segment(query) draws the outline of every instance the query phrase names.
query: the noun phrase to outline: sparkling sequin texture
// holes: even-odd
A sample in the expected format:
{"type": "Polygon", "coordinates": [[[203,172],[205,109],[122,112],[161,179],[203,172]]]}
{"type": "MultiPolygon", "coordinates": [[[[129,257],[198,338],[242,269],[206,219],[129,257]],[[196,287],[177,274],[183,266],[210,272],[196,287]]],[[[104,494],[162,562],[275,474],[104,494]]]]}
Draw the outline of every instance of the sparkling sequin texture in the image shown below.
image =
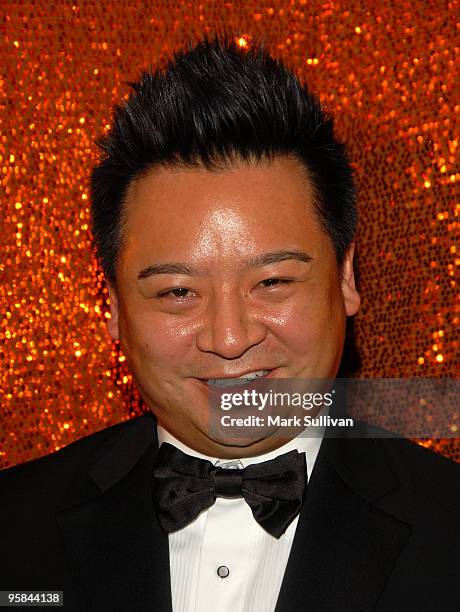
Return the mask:
{"type": "MultiPolygon", "coordinates": [[[[72,2],[4,2],[0,41],[0,149],[1,191],[0,326],[1,391],[0,468],[49,453],[87,434],[138,414],[143,409],[118,345],[110,342],[105,330],[107,292],[90,250],[88,176],[97,156],[94,140],[109,122],[111,106],[129,91],[126,83],[137,78],[142,67],[159,66],[192,35],[225,27],[236,35],[243,47],[262,34],[272,53],[286,61],[335,114],[339,131],[348,145],[358,175],[361,224],[358,235],[360,283],[363,303],[354,327],[362,364],[357,374],[362,377],[459,376],[459,302],[458,271],[460,267],[458,181],[459,51],[457,2],[379,2],[302,0],[255,2],[153,0],[146,2],[85,0],[72,2]]],[[[460,442],[453,439],[424,441],[425,445],[459,461],[460,442]]]]}

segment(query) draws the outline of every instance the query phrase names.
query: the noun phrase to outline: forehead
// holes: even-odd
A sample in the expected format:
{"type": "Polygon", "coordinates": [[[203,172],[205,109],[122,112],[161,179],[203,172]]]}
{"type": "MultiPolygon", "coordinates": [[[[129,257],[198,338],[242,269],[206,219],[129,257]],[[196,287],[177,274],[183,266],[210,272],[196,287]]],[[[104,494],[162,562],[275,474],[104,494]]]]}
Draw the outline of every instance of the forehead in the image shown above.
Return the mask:
{"type": "Polygon", "coordinates": [[[212,171],[200,168],[157,167],[131,184],[125,201],[123,234],[124,257],[127,261],[154,258],[158,259],[176,257],[191,259],[199,258],[208,260],[249,255],[265,250],[288,248],[331,248],[329,240],[323,232],[314,210],[313,189],[305,168],[296,160],[278,157],[274,161],[257,164],[234,164],[222,171],[212,171]]]}

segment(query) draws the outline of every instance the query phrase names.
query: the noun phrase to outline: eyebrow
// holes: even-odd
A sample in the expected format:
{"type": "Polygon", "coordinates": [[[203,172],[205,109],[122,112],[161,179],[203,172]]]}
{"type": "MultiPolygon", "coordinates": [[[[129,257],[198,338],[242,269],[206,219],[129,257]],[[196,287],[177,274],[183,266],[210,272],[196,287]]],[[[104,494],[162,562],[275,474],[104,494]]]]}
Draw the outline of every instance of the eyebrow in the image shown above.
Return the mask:
{"type": "MultiPolygon", "coordinates": [[[[311,262],[313,258],[305,252],[300,250],[285,250],[283,249],[262,254],[251,257],[247,262],[245,268],[254,268],[261,267],[275,263],[288,260],[295,260],[307,263],[311,262]]],[[[153,275],[168,274],[180,274],[192,276],[202,275],[203,273],[182,262],[176,262],[172,263],[166,263],[152,264],[141,270],[138,275],[138,279],[144,279],[153,275]]]]}

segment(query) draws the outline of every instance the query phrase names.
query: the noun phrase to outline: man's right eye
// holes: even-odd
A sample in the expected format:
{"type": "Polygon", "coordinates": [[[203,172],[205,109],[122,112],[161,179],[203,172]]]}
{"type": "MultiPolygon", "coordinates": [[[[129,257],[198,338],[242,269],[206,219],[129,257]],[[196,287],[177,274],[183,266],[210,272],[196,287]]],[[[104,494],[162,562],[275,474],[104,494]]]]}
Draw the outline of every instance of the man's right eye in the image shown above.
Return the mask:
{"type": "Polygon", "coordinates": [[[164,298],[171,297],[181,299],[189,297],[190,291],[189,289],[181,287],[177,287],[163,291],[157,294],[157,297],[161,299],[164,298]]]}

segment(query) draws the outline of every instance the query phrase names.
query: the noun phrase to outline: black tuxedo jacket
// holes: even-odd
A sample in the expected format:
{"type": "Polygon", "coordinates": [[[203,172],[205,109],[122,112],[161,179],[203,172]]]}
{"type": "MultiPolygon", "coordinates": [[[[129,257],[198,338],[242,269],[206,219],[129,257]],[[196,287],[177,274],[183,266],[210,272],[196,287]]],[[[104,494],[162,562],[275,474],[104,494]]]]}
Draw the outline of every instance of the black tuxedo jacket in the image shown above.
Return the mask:
{"type": "MultiPolygon", "coordinates": [[[[459,574],[459,465],[403,439],[341,439],[333,436],[324,438],[308,487],[275,612],[324,611],[356,612],[372,610],[394,612],[442,610],[446,612],[460,609],[459,574]]],[[[0,472],[0,590],[64,590],[64,611],[171,612],[168,539],[157,524],[153,504],[152,468],[158,449],[155,418],[149,413],[79,440],[53,454],[0,472]]]]}

